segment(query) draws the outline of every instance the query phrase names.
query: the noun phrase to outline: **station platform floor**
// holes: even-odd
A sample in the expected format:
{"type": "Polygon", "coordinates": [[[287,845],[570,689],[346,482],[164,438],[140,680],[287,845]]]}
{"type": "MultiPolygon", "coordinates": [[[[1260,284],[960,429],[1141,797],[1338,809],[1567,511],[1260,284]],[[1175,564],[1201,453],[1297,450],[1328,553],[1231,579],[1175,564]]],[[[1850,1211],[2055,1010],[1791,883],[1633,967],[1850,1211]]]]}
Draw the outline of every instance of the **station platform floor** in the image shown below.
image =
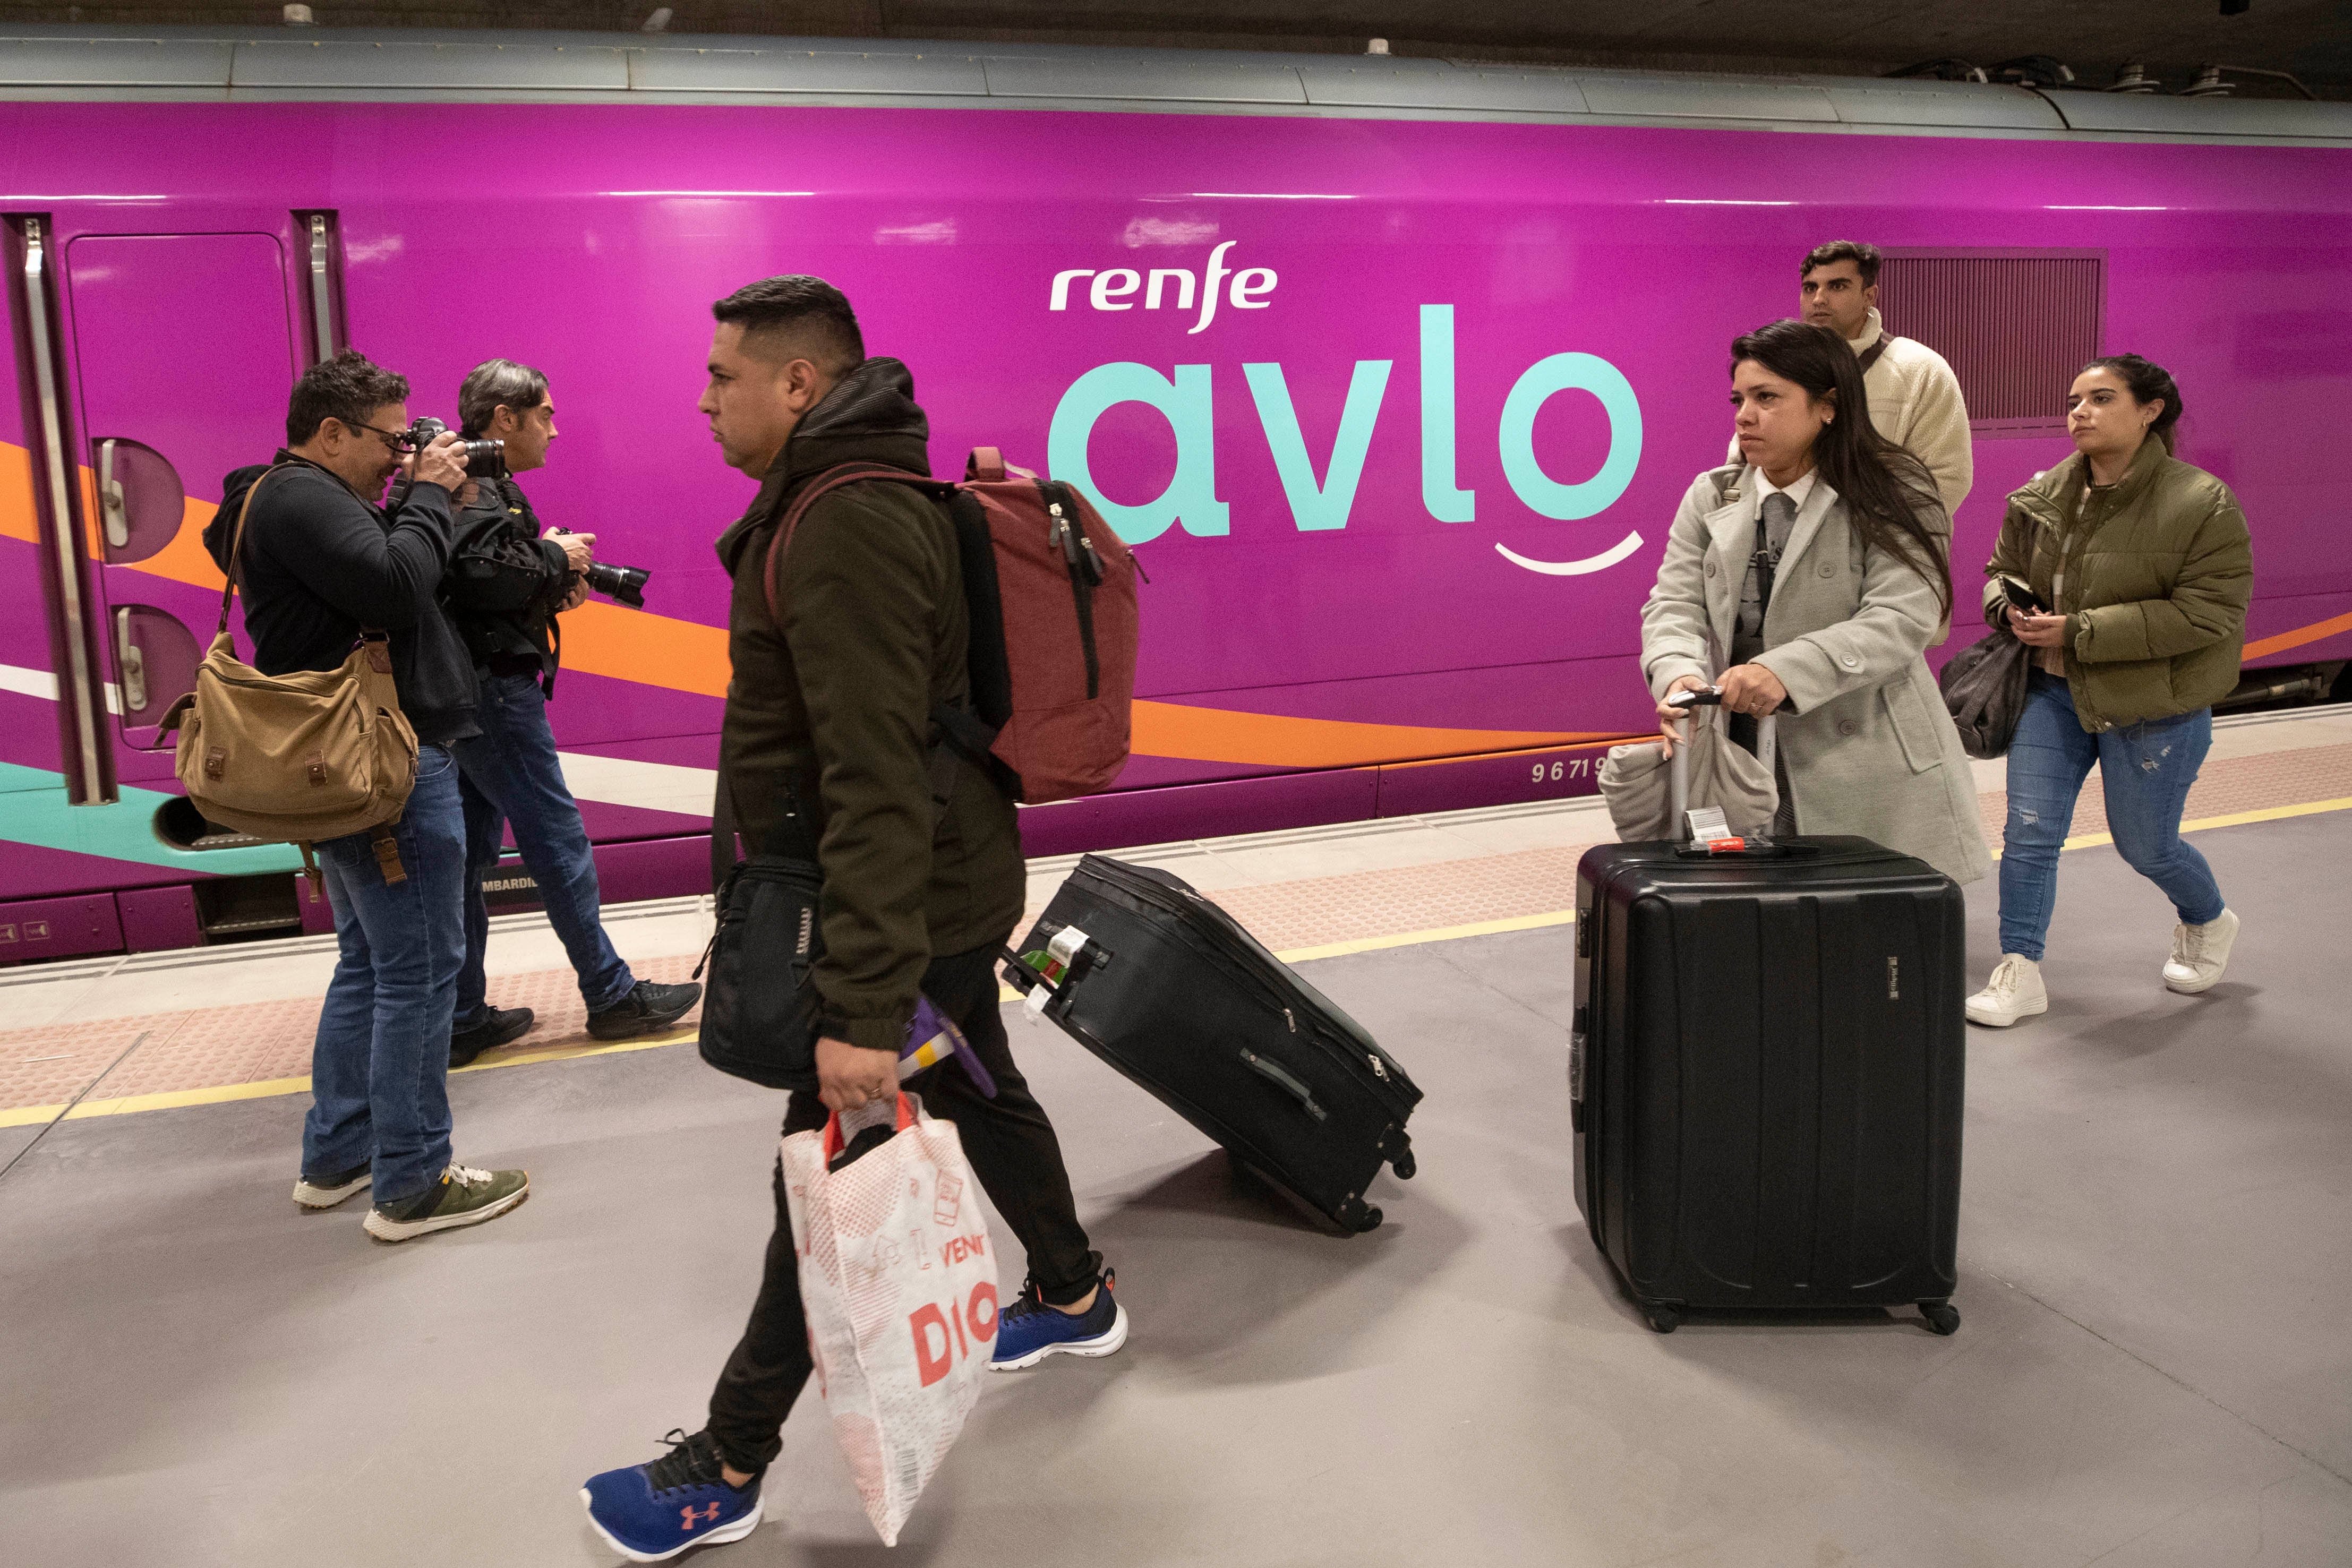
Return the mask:
{"type": "MultiPolygon", "coordinates": [[[[1119,1355],[997,1377],[909,1522],[895,1560],[933,1564],[1651,1564],[2321,1568],[2352,1562],[2352,709],[2225,719],[2187,816],[2245,926],[2228,979],[2202,998],[2167,993],[2158,977],[2174,915],[2105,842],[2095,781],[2073,826],[2046,969],[2052,1011],[2004,1032],[1970,1030],[1958,1335],[1934,1337],[1910,1313],[1691,1322],[1671,1337],[1650,1333],[1589,1243],[1573,1199],[1565,1073],[1573,869],[1583,847],[1612,836],[1596,804],[1575,801],[1126,851],[1175,872],[1224,904],[1377,1036],[1428,1092],[1412,1124],[1420,1175],[1374,1188],[1388,1222],[1355,1239],[1318,1231],[1230,1167],[1206,1138],[1048,1027],[1013,1022],[1014,1049],[1062,1134],[1084,1220],[1118,1273],[1134,1334],[1119,1355]]],[[[532,1202],[493,1224],[391,1249],[366,1240],[360,1206],[308,1216],[290,1204],[310,1033],[332,948],[320,938],[0,971],[0,1563],[14,1564],[604,1564],[618,1561],[584,1524],[575,1491],[589,1472],[656,1456],[660,1432],[695,1426],[756,1284],[781,1097],[708,1071],[680,1031],[614,1048],[589,1040],[560,949],[536,916],[509,916],[493,934],[493,999],[540,1009],[539,1030],[452,1079],[460,1159],[532,1171],[532,1202]]],[[[761,1530],[695,1562],[824,1566],[884,1562],[814,1393],[792,1418],[761,1530]]],[[[643,976],[683,978],[709,935],[707,899],[608,910],[614,939],[643,976]]],[[[1991,881],[1969,888],[1971,976],[1997,957],[1991,881]]],[[[1986,821],[1998,843],[2000,767],[1979,765],[1986,821]]],[[[1067,865],[1034,863],[1030,902],[1040,907],[1067,865]]]]}

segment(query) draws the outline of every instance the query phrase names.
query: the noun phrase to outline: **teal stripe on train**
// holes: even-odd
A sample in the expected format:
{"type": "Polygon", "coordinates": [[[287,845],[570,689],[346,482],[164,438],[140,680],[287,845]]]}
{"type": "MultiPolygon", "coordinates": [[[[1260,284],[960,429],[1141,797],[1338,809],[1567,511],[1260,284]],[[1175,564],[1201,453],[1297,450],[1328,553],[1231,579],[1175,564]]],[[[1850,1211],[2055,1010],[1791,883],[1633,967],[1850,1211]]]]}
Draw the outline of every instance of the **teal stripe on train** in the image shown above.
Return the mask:
{"type": "Polygon", "coordinates": [[[77,806],[68,804],[63,774],[0,761],[0,841],[208,874],[235,875],[299,870],[299,852],[291,845],[267,845],[210,851],[187,851],[164,842],[154,831],[154,814],[173,795],[124,785],[117,804],[77,806]]]}

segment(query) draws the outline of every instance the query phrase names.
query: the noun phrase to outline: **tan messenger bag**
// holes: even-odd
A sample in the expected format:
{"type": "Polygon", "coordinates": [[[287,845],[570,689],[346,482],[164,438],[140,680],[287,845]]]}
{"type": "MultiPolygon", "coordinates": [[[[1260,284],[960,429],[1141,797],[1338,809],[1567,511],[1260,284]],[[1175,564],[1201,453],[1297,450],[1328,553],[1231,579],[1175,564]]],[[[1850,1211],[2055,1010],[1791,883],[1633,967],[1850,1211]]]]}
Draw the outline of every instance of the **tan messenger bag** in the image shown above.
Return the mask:
{"type": "Polygon", "coordinates": [[[236,521],[216,638],[197,669],[194,690],[173,705],[158,727],[178,731],[174,772],[205,820],[262,841],[297,843],[315,890],[321,879],[311,851],[314,842],[370,830],[386,883],[406,879],[391,826],[397,822],[415,784],[418,743],[399,706],[385,632],[368,627],[345,664],[334,670],[269,676],[237,660],[227,622],[246,520],[260,487],[289,465],[281,465],[260,477],[248,491],[236,521]]]}

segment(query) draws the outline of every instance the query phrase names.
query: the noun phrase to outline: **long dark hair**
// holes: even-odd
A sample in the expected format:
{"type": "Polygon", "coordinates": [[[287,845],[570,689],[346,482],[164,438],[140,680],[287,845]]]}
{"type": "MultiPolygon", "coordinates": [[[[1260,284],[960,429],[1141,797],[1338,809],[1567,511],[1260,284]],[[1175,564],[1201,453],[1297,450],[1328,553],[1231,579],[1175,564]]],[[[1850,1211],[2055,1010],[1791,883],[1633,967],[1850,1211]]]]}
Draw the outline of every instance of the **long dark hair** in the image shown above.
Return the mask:
{"type": "Polygon", "coordinates": [[[1732,370],[1751,360],[1773,375],[1801,387],[1814,401],[1829,400],[1838,415],[1819,433],[1811,453],[1821,477],[1844,503],[1852,524],[1868,546],[1895,554],[1936,587],[1944,615],[1950,616],[1953,601],[1946,533],[1929,521],[1942,506],[1932,478],[1923,463],[1906,449],[1885,438],[1874,428],[1858,357],[1837,333],[1827,328],[1783,319],[1737,339],[1732,345],[1732,370]]]}
{"type": "Polygon", "coordinates": [[[2182,414],[2181,396],[2176,382],[2168,371],[2137,354],[2129,353],[2095,359],[2084,366],[2078,375],[2095,370],[2106,370],[2123,382],[2136,402],[2142,405],[2160,398],[2165,408],[2148,428],[2147,434],[2160,440],[2168,455],[2177,451],[2174,431],[2182,414]]]}

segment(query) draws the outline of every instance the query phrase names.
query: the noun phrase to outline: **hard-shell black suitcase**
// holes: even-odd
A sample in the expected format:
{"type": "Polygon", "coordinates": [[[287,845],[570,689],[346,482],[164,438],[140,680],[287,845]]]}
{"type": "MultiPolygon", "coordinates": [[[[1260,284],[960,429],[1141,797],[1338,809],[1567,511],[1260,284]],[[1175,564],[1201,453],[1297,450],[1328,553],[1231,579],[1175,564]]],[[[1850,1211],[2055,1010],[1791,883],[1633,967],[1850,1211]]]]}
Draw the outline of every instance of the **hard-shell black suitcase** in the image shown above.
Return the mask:
{"type": "Polygon", "coordinates": [[[1931,867],[1859,838],[1793,840],[1761,855],[1719,854],[1664,842],[1601,845],[1583,855],[1577,878],[1575,1007],[1570,1065],[1577,1200],[1593,1238],[1658,1332],[1672,1332],[1688,1308],[1811,1308],[1917,1303],[1937,1333],[1952,1333],[1964,1081],[1964,905],[1958,886],[1931,867]]]}
{"type": "Polygon", "coordinates": [[[1089,854],[1082,859],[1007,965],[1004,977],[1030,995],[1030,1004],[1114,1068],[1162,1101],[1262,1177],[1350,1232],[1380,1225],[1382,1212],[1364,1200],[1371,1180],[1385,1161],[1403,1178],[1415,1171],[1405,1124],[1422,1095],[1402,1067],[1355,1022],[1279,961],[1225,913],[1180,879],[1159,870],[1089,854]]]}

